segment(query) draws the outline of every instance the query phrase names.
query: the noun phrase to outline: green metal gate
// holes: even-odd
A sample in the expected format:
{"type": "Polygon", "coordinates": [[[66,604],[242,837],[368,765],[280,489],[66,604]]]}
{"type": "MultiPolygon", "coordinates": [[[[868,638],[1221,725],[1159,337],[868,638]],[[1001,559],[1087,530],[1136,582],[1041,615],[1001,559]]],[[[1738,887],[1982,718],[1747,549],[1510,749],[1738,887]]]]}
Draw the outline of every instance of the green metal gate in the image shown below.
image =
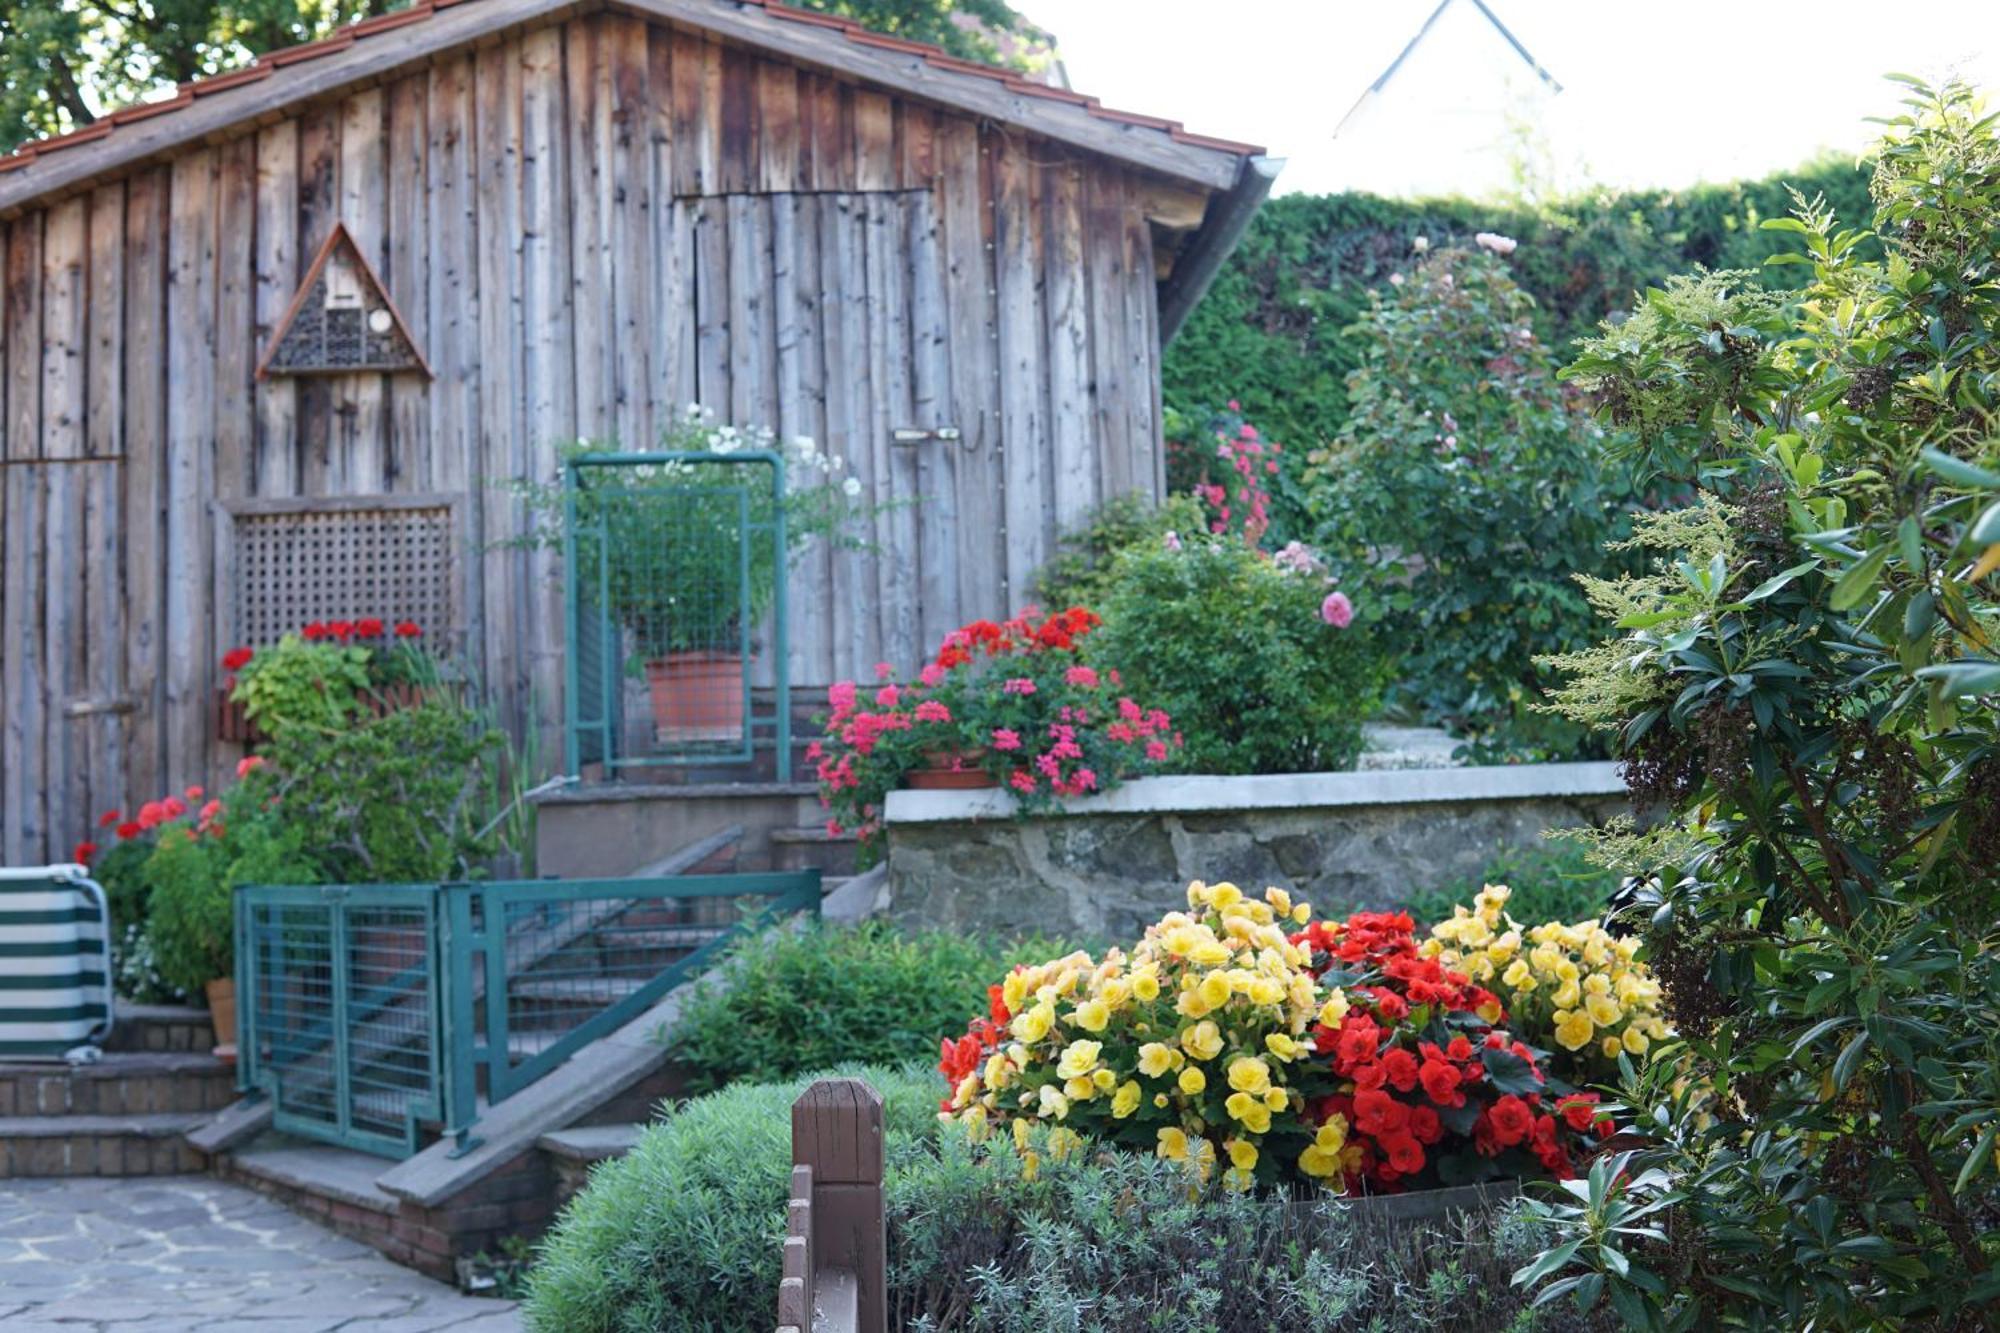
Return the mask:
{"type": "Polygon", "coordinates": [[[748,762],[766,731],[775,750],[778,781],[790,781],[786,499],[783,459],[771,451],[588,454],[567,460],[564,473],[565,707],[567,772],[578,775],[585,764],[601,765],[607,775],[654,766],[748,762]],[[759,717],[752,684],[760,650],[772,678],[773,710],[759,717]]]}
{"type": "Polygon", "coordinates": [[[411,1156],[431,1133],[450,1134],[469,1147],[481,1107],[502,1101],[554,1069],[585,1045],[638,1016],[674,987],[698,974],[737,938],[797,912],[817,913],[821,889],[819,871],[640,879],[305,887],[244,886],[235,897],[239,1023],[239,1089],[271,1097],[276,1128],[392,1157],[411,1156]]]}

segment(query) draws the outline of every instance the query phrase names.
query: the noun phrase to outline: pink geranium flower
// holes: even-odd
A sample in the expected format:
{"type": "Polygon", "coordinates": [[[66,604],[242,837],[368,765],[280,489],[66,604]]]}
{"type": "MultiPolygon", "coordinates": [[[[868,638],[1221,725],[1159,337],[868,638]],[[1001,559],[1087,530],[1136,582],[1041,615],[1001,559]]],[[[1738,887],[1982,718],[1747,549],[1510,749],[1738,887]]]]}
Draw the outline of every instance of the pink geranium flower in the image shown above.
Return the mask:
{"type": "Polygon", "coordinates": [[[1031,794],[1036,790],[1037,782],[1035,775],[1024,769],[1014,771],[1009,780],[1011,785],[1017,790],[1025,794],[1031,794]]]}
{"type": "Polygon", "coordinates": [[[1068,667],[1065,673],[1066,684],[1083,688],[1095,688],[1099,682],[1098,673],[1090,667],[1082,665],[1068,667]]]}
{"type": "Polygon", "coordinates": [[[924,700],[915,707],[916,720],[927,722],[948,722],[952,719],[948,707],[942,702],[935,700],[924,700]]]}
{"type": "Polygon", "coordinates": [[[993,731],[991,737],[991,747],[1002,752],[1020,749],[1021,742],[1018,732],[1010,729],[1000,728],[993,731]]]}
{"type": "Polygon", "coordinates": [[[1029,697],[1037,692],[1036,684],[1031,678],[1021,677],[1007,679],[1003,684],[1002,689],[1003,693],[1029,697]]]}

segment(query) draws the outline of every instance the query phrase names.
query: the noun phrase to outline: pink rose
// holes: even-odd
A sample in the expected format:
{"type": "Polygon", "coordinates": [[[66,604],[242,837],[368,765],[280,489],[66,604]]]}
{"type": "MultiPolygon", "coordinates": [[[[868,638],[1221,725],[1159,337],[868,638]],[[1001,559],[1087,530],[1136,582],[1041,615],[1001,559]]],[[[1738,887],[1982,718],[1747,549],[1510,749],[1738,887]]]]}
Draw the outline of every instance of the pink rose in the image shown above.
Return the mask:
{"type": "Polygon", "coordinates": [[[1336,628],[1344,629],[1352,623],[1354,608],[1349,598],[1342,592],[1336,591],[1331,593],[1323,600],[1321,608],[1321,618],[1327,624],[1336,628]]]}

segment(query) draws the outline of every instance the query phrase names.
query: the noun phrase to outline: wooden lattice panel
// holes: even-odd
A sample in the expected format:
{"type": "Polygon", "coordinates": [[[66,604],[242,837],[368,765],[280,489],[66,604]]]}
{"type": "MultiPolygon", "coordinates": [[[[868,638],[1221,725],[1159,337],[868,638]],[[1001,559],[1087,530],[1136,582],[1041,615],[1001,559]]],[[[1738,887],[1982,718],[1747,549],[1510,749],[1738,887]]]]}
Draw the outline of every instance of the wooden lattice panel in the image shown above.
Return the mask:
{"type": "Polygon", "coordinates": [[[389,624],[412,620],[434,642],[443,640],[456,625],[453,564],[455,524],[450,504],[342,503],[338,506],[235,513],[230,553],[234,643],[267,645],[311,622],[378,618],[389,624]]]}

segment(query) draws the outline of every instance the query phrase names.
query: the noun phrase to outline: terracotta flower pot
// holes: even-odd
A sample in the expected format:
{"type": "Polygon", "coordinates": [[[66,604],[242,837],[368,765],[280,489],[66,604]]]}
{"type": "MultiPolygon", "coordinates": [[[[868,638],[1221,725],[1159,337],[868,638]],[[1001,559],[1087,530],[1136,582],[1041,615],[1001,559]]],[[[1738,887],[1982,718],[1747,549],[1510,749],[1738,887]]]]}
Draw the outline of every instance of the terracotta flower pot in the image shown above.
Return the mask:
{"type": "Polygon", "coordinates": [[[744,696],[741,658],[734,654],[703,651],[672,652],[645,663],[656,736],[661,742],[740,741],[744,733],[744,696]]]}
{"type": "Polygon", "coordinates": [[[980,750],[959,752],[940,750],[924,754],[925,767],[910,770],[905,776],[905,786],[915,790],[971,790],[997,787],[997,781],[978,766],[984,752],[980,750]]]}
{"type": "Polygon", "coordinates": [[[213,1054],[233,1065],[237,1056],[237,1029],[236,988],[233,978],[216,978],[205,983],[204,988],[218,1045],[214,1049],[213,1054]]]}

